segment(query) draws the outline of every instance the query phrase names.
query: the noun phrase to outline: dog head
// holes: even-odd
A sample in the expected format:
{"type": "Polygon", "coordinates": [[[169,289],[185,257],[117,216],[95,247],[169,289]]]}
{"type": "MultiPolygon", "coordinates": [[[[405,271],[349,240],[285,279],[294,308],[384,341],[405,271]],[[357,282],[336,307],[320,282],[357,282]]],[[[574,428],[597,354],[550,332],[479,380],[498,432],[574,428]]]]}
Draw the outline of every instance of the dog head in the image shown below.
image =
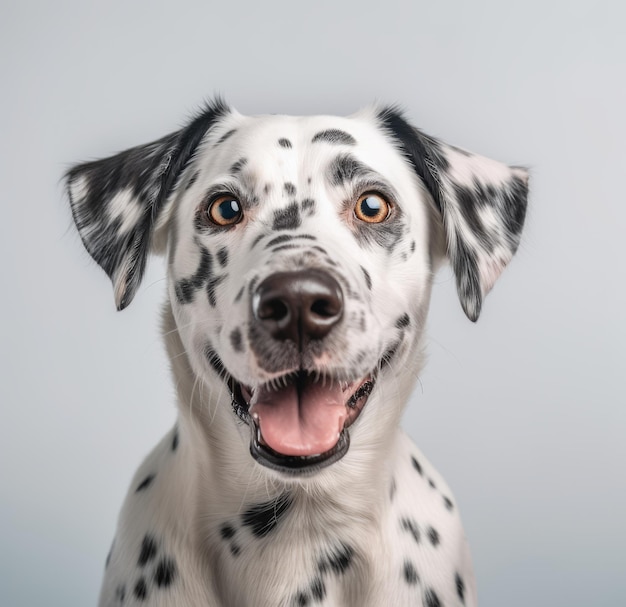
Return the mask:
{"type": "Polygon", "coordinates": [[[342,459],[359,432],[367,440],[382,440],[397,423],[417,370],[411,360],[418,355],[434,271],[446,256],[454,269],[461,305],[471,321],[478,319],[483,299],[517,249],[526,209],[527,175],[524,169],[507,166],[440,142],[413,128],[395,108],[372,108],[348,118],[271,116],[244,117],[218,101],[180,130],[162,139],[103,160],[78,165],[68,172],[67,181],[73,216],[86,249],[111,278],[119,310],[130,304],[140,282],[149,250],[167,252],[169,298],[176,327],[195,377],[206,383],[223,382],[228,388],[228,413],[257,462],[282,474],[301,477],[342,459]]]}

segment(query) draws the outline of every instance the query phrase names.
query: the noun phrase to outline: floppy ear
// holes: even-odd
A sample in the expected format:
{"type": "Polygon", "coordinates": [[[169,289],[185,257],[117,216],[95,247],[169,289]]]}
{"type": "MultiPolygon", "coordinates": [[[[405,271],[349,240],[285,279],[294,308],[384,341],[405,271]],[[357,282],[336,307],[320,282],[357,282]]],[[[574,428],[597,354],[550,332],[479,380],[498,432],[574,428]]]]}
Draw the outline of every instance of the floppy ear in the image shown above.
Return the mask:
{"type": "Polygon", "coordinates": [[[123,310],[132,300],[143,276],[148,253],[155,239],[156,227],[163,227],[166,204],[179,185],[179,179],[205,134],[215,122],[230,110],[219,100],[210,105],[184,128],[152,143],[132,148],[109,158],[81,164],[70,169],[66,174],[67,190],[75,223],[86,249],[112,280],[117,310],[123,310]]]}
{"type": "Polygon", "coordinates": [[[384,127],[400,146],[431,195],[444,226],[448,257],[456,277],[457,290],[463,309],[470,320],[476,321],[480,314],[482,301],[516,251],[519,243],[527,206],[528,176],[526,169],[514,167],[465,151],[428,136],[409,124],[396,108],[386,108],[379,112],[378,117],[384,127]]]}

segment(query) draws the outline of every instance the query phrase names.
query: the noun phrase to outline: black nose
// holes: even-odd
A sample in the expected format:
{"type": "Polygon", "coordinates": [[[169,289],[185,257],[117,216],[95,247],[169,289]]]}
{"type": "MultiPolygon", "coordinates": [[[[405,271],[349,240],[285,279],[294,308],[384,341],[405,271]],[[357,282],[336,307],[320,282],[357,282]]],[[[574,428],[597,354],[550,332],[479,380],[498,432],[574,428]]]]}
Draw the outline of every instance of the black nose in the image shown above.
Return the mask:
{"type": "Polygon", "coordinates": [[[291,340],[301,349],[311,339],[320,339],[326,336],[342,317],[343,311],[343,296],[340,286],[334,278],[325,272],[317,269],[310,269],[301,271],[277,273],[266,278],[257,288],[253,302],[254,316],[276,340],[291,340]]]}

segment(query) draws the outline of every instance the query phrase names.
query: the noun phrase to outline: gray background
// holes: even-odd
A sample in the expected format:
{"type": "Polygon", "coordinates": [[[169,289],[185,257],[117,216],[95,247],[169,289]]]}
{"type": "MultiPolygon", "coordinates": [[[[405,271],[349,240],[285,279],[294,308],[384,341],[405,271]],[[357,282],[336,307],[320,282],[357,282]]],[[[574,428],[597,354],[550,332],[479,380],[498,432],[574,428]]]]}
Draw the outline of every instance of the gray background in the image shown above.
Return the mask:
{"type": "Polygon", "coordinates": [[[463,318],[448,269],[438,276],[429,323],[430,361],[405,416],[405,427],[449,481],[456,494],[472,546],[482,606],[616,606],[626,602],[625,522],[626,396],[623,381],[626,295],[623,264],[626,78],[623,2],[522,2],[361,2],[163,3],[153,2],[16,2],[2,7],[1,32],[0,184],[3,218],[0,222],[2,350],[0,397],[0,605],[94,605],[117,514],[135,466],[175,419],[173,392],[158,331],[157,313],[164,291],[162,260],[154,260],[136,299],[126,312],[115,313],[109,281],[86,254],[73,230],[59,178],[71,162],[102,156],[156,138],[178,127],[207,96],[219,91],[243,113],[349,113],[374,100],[403,103],[413,121],[431,134],[485,155],[533,168],[531,206],[522,247],[488,299],[477,326],[463,318]]]}

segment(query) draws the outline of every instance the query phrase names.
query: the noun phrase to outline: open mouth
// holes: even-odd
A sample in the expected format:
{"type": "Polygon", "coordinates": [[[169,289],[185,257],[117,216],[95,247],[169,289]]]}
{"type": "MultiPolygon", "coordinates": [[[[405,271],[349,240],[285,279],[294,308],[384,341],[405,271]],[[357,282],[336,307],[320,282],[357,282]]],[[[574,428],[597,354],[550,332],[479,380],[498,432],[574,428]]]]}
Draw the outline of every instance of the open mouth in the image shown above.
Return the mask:
{"type": "Polygon", "coordinates": [[[296,475],[310,474],[341,459],[348,450],[350,443],[348,429],[360,415],[375,384],[374,373],[357,381],[345,382],[320,377],[307,371],[302,370],[280,377],[271,384],[252,389],[231,380],[232,402],[236,414],[249,425],[251,432],[250,450],[253,457],[262,465],[287,474],[296,475]]]}

